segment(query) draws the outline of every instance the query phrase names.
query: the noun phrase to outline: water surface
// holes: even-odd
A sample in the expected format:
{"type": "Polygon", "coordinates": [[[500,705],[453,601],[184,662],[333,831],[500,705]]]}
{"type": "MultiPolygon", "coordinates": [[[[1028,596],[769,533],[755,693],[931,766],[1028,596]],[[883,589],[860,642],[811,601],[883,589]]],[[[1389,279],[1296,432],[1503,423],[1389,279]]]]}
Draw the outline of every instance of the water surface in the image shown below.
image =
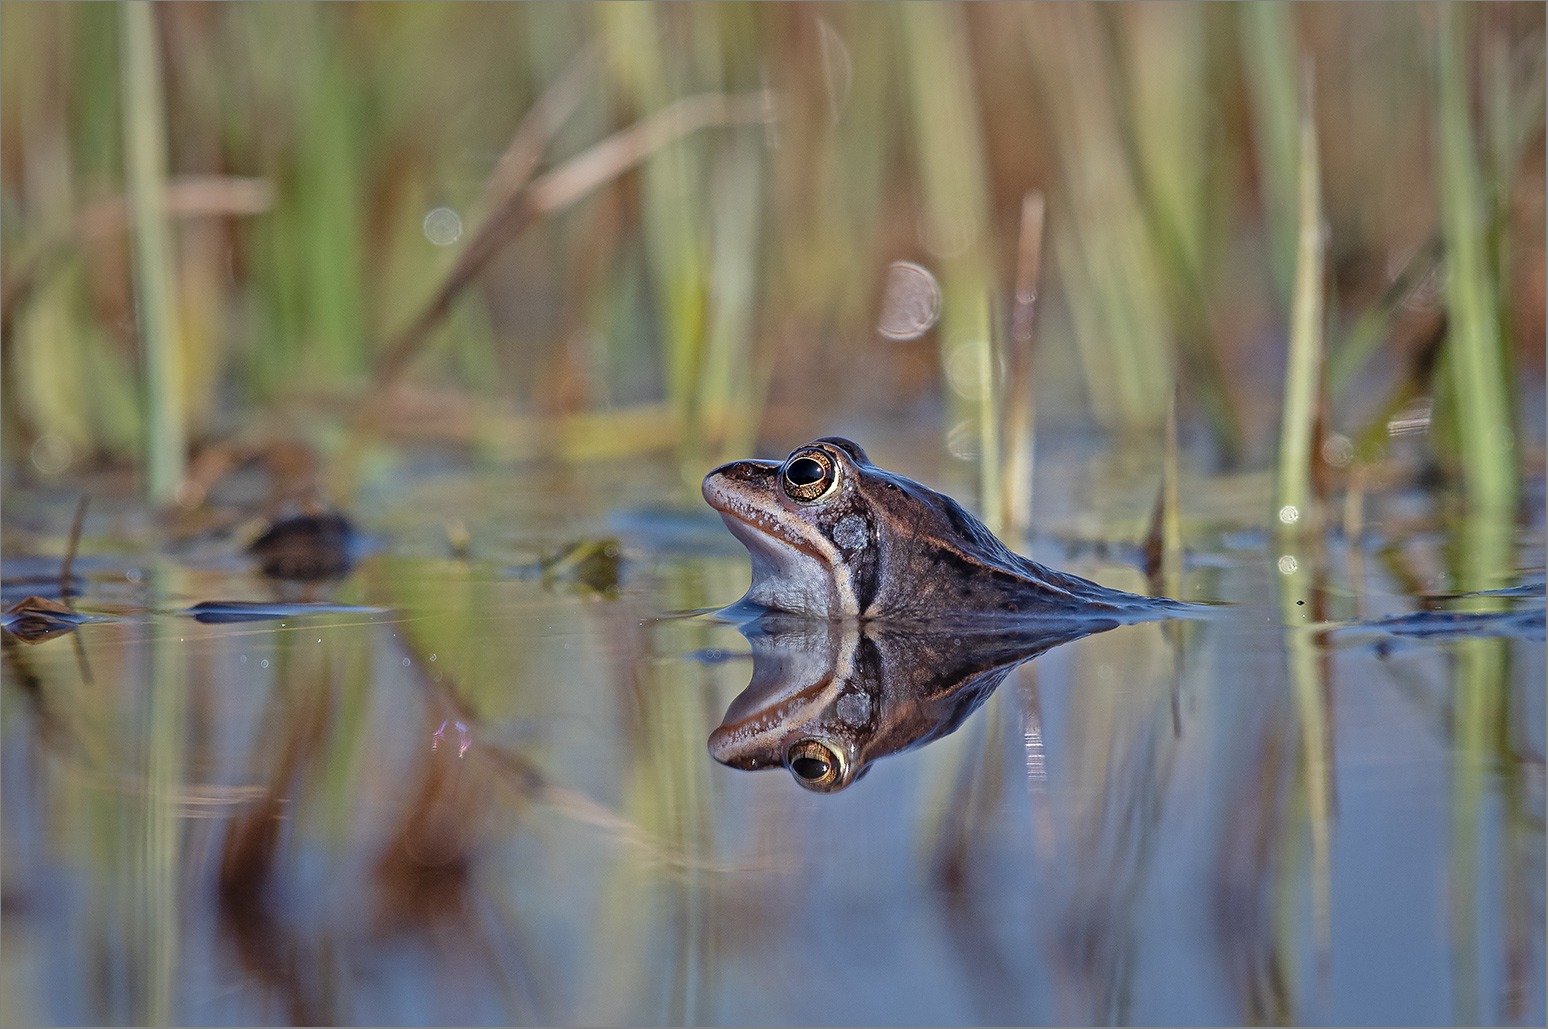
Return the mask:
{"type": "MultiPolygon", "coordinates": [[[[1543,1022],[1544,1014],[1544,685],[1542,512],[1513,538],[1493,588],[1528,587],[1480,599],[1439,505],[1425,495],[1372,496],[1361,537],[1283,543],[1251,527],[1268,504],[1263,480],[1199,481],[1184,492],[1190,554],[1182,597],[1219,604],[1206,619],[1129,625],[1059,643],[1014,670],[947,736],[877,759],[856,783],[830,796],[803,791],[784,768],[746,773],[711,761],[706,742],[753,674],[752,647],[735,626],[698,613],[736,601],[749,580],[746,555],[664,462],[563,473],[544,469],[407,473],[356,513],[372,544],[337,584],[282,590],[218,537],[147,553],[134,517],[95,509],[76,569],[89,622],[33,646],[4,637],[2,1017],[6,1023],[965,1023],[1543,1022]],[[201,620],[196,603],[252,602],[242,618],[201,620]],[[466,557],[454,556],[445,525],[460,519],[470,531],[466,557]],[[274,605],[326,601],[333,611],[274,605]]],[[[1119,588],[1145,591],[1135,539],[1153,477],[1121,497],[1083,460],[1043,462],[1035,558],[1119,588]]],[[[7,497],[6,579],[49,572],[74,496],[7,497]]],[[[950,489],[935,469],[898,468],[950,489]]]]}

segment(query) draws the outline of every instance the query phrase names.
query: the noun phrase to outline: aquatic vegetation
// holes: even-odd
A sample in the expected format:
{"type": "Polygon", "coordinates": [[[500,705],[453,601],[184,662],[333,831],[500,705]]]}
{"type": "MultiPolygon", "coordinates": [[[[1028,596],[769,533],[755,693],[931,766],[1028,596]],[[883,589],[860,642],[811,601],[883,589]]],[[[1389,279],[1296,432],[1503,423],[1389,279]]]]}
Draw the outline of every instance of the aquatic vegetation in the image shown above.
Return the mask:
{"type": "MultiPolygon", "coordinates": [[[[1544,113],[1548,19],[1542,4],[663,4],[128,3],[0,4],[0,419],[4,904],[0,1023],[1090,1023],[1541,1022],[1544,1016],[1544,113]],[[938,599],[961,579],[910,570],[893,588],[920,616],[907,625],[717,616],[749,589],[748,557],[697,492],[710,469],[839,435],[860,439],[898,487],[936,486],[1000,574],[1030,570],[1124,608],[1059,624],[1012,616],[988,633],[938,599]]],[[[870,527],[836,519],[822,539],[860,566],[875,553],[870,527]]]]}

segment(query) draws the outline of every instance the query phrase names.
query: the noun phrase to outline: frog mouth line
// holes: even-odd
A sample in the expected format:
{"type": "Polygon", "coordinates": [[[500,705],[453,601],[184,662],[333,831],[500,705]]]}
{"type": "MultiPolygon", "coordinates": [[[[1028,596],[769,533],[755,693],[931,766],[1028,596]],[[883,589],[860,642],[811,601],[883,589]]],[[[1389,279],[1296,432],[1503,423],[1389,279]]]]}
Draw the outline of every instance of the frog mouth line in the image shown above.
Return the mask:
{"type": "Polygon", "coordinates": [[[772,767],[779,764],[779,741],[806,726],[820,724],[821,715],[833,702],[845,683],[832,677],[806,687],[787,697],[780,698],[734,722],[724,722],[712,732],[708,743],[711,756],[722,764],[745,768],[772,767]]]}
{"type": "Polygon", "coordinates": [[[793,548],[808,557],[825,564],[829,563],[829,557],[808,540],[796,534],[780,531],[782,525],[776,512],[748,501],[733,488],[728,488],[714,480],[719,476],[713,476],[705,481],[702,492],[706,502],[720,514],[735,535],[737,526],[732,521],[753,531],[758,536],[781,546],[793,548]]]}
{"type": "Polygon", "coordinates": [[[713,758],[722,764],[748,769],[777,766],[781,762],[779,742],[805,726],[820,722],[822,713],[832,705],[856,672],[858,637],[845,636],[823,674],[809,681],[803,678],[761,690],[750,710],[741,710],[742,697],[734,701],[722,723],[710,736],[709,749],[713,758]]]}
{"type": "Polygon", "coordinates": [[[793,549],[814,560],[827,564],[827,557],[802,538],[792,538],[784,533],[774,532],[747,517],[739,511],[727,508],[716,508],[734,535],[741,535],[736,532],[738,525],[756,533],[759,540],[771,542],[776,545],[793,549]]]}

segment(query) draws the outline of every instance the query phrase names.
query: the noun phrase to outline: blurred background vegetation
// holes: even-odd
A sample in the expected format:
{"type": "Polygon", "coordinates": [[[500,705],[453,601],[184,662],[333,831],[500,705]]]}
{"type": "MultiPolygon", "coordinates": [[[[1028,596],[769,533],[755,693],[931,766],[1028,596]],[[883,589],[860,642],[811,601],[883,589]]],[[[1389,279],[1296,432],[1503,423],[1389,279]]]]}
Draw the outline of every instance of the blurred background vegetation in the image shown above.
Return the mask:
{"type": "MultiPolygon", "coordinates": [[[[75,495],[82,477],[108,478],[173,508],[202,509],[223,472],[261,457],[279,489],[341,502],[412,452],[450,465],[674,458],[686,499],[712,462],[852,431],[875,453],[978,459],[979,508],[996,528],[1025,530],[1031,427],[1102,439],[1162,488],[1151,590],[1183,597],[1178,461],[1207,476],[1254,472],[1250,510],[1273,522],[1292,704],[1259,713],[1197,704],[1244,753],[1219,842],[1225,887],[1274,912],[1255,951],[1228,925],[1225,965],[1245,964],[1243,1020],[1296,1022],[1278,955],[1293,954],[1304,851],[1319,948],[1330,939],[1338,764],[1326,622],[1366,615],[1362,503],[1400,475],[1458,509],[1450,590],[1517,586],[1518,501],[1529,497],[1529,572],[1540,570],[1544,440],[1545,9],[1542,4],[834,3],[24,3],[0,2],[0,454],[4,487],[75,495]],[[1312,527],[1338,528],[1326,500],[1343,490],[1348,589],[1312,527]]],[[[745,677],[738,664],[668,663],[733,635],[701,621],[644,619],[734,597],[747,567],[741,553],[701,574],[670,565],[646,603],[569,608],[566,637],[506,565],[491,582],[458,561],[433,574],[398,552],[371,564],[334,599],[385,605],[414,617],[309,646],[293,632],[192,646],[172,621],[96,661],[101,683],[143,682],[144,729],[124,728],[130,690],[92,686],[55,648],[43,695],[97,741],[142,740],[143,824],[84,775],[75,782],[103,821],[96,859],[112,867],[122,831],[144,832],[122,894],[155,929],[140,1020],[164,1021],[173,1005],[183,859],[174,826],[181,783],[213,782],[223,693],[256,698],[251,767],[229,777],[265,797],[228,830],[221,889],[267,881],[273,803],[309,794],[326,835],[348,837],[363,794],[392,793],[395,746],[373,746],[372,697],[392,673],[404,691],[383,702],[426,763],[465,719],[482,748],[523,719],[561,725],[531,748],[558,783],[591,784],[621,815],[535,779],[516,761],[481,774],[657,845],[682,865],[681,968],[747,923],[743,908],[713,905],[716,818],[779,819],[710,776],[702,736],[745,677]]],[[[1098,928],[1059,936],[1101,985],[1134,962],[1092,946],[1143,891],[1145,849],[1106,810],[1163,811],[1151,793],[1179,763],[1181,655],[1201,637],[1152,627],[1043,660],[1051,722],[1070,736],[1072,914],[1098,928]]],[[[1424,706],[1453,755],[1451,879],[1457,941],[1483,936],[1471,913],[1494,901],[1487,854],[1512,854],[1500,892],[1520,969],[1529,969],[1540,827],[1533,655],[1483,637],[1456,644],[1457,697],[1424,706]],[[1498,769],[1509,833],[1489,837],[1498,769]]],[[[1041,740],[1041,703],[1029,669],[1024,708],[997,707],[931,752],[960,775],[915,792],[941,852],[995,828],[1001,738],[1041,740]]],[[[578,1021],[626,1021],[657,948],[637,867],[617,863],[599,936],[617,952],[578,1021]]],[[[1220,699],[1255,698],[1280,627],[1218,638],[1220,699]]],[[[389,853],[412,852],[426,811],[476,812],[489,802],[429,763],[389,853]]],[[[611,471],[569,477],[542,472],[551,503],[524,493],[508,507],[571,532],[582,492],[613,500],[611,471]]],[[[208,570],[168,568],[157,595],[193,600],[229,589],[208,570]]],[[[1440,589],[1385,543],[1371,555],[1407,596],[1440,589]]],[[[436,513],[475,506],[440,479],[394,498],[436,513]]],[[[546,583],[595,550],[576,550],[542,566],[546,583]]],[[[1508,599],[1462,596],[1459,611],[1504,611],[1508,599]]],[[[1102,581],[1143,590],[1135,569],[1102,568],[1102,581]]],[[[465,558],[468,528],[449,518],[444,541],[465,558]]],[[[374,873],[391,884],[414,865],[391,856],[374,873]]],[[[8,492],[7,547],[27,540],[8,492]]],[[[1487,1018],[1459,986],[1458,1022],[1487,1018]]],[[[1458,942],[1459,983],[1478,948],[1458,942]]],[[[675,986],[669,1023],[692,1014],[675,986]]]]}
{"type": "MultiPolygon", "coordinates": [[[[482,459],[582,459],[676,450],[690,483],[716,458],[776,450],[860,419],[910,419],[934,424],[959,456],[994,451],[1001,406],[1026,380],[1004,383],[1025,197],[1048,198],[1033,372],[1040,422],[1094,423],[1117,441],[1156,441],[1176,388],[1185,444],[1212,469],[1265,467],[1277,456],[1299,233],[1304,224],[1302,103],[1319,144],[1323,269],[1310,288],[1325,300],[1303,397],[1329,469],[1378,460],[1394,420],[1422,407],[1435,469],[1459,475],[1490,450],[1501,482],[1542,461],[1541,402],[1523,436],[1520,378],[1541,386],[1544,364],[1544,8],[1539,4],[909,4],[6,4],[3,17],[3,451],[7,486],[106,468],[130,470],[153,498],[196,506],[213,468],[284,440],[317,455],[327,491],[346,498],[372,448],[431,443],[482,459]],[[923,334],[883,332],[889,265],[915,261],[939,283],[941,319],[923,334]]],[[[1499,507],[1516,493],[1488,480],[1479,487],[1499,507]]]]}

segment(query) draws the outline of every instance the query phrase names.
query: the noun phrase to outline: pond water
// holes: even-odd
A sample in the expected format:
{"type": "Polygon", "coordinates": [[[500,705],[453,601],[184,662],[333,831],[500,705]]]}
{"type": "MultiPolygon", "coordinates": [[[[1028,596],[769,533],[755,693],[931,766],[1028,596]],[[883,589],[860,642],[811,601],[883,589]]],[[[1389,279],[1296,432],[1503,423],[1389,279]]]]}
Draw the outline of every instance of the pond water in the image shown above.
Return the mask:
{"type": "MultiPolygon", "coordinates": [[[[1356,540],[1337,530],[1288,544],[1258,530],[1270,489],[1265,476],[1184,479],[1185,599],[1211,603],[1206,616],[1039,640],[980,664],[915,640],[746,629],[703,613],[737,601],[749,579],[748,557],[668,461],[564,469],[404,467],[352,510],[366,541],[344,579],[311,589],[266,580],[228,538],[207,536],[149,553],[134,505],[96,498],[76,572],[87,622],[32,646],[4,635],[2,1020],[6,1023],[1445,1023],[1544,1022],[1544,682],[1542,481],[1483,598],[1467,565],[1468,530],[1443,521],[1439,499],[1398,487],[1370,492],[1356,540]],[[723,719],[840,672],[880,682],[865,704],[975,680],[979,695],[906,738],[835,793],[806,791],[785,768],[749,772],[716,763],[707,743],[723,719]],[[190,608],[207,602],[250,602],[255,609],[190,608]],[[737,702],[756,673],[766,692],[737,702]]],[[[1039,453],[1035,558],[1114,586],[1146,593],[1138,540],[1156,487],[1154,466],[1055,441],[1039,453]]],[[[7,494],[6,604],[59,587],[17,580],[56,571],[75,493],[7,494]]],[[[925,450],[864,438],[876,461],[963,496],[967,471],[918,464],[925,450]]]]}

